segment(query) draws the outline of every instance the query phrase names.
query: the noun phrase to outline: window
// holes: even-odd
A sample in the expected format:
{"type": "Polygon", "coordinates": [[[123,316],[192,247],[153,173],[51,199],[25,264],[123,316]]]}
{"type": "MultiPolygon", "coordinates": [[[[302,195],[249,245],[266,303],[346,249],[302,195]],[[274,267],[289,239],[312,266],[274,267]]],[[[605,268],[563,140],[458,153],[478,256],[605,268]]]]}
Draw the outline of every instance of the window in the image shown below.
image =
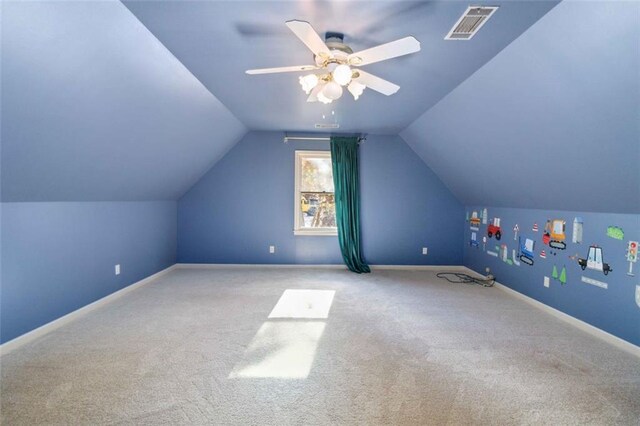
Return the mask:
{"type": "Polygon", "coordinates": [[[337,235],[337,231],[335,215],[335,201],[332,171],[331,155],[329,151],[295,151],[295,182],[294,235],[337,235]]]}

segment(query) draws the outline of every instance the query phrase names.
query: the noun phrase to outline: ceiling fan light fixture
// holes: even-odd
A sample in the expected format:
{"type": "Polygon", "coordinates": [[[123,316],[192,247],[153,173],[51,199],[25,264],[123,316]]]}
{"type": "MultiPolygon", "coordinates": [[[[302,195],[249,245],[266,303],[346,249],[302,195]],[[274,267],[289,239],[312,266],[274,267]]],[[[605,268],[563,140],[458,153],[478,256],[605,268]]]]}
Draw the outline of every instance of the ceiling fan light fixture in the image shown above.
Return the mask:
{"type": "Polygon", "coordinates": [[[341,64],[334,69],[332,73],[333,80],[340,85],[344,86],[348,85],[351,80],[352,76],[352,71],[349,66],[345,64],[341,64]]]}
{"type": "Polygon", "coordinates": [[[367,65],[415,53],[420,51],[420,42],[414,37],[410,36],[359,51],[354,53],[350,47],[344,43],[344,33],[327,32],[324,39],[318,34],[307,21],[291,20],[285,23],[295,35],[314,54],[314,65],[303,65],[256,69],[246,70],[247,75],[292,72],[308,72],[315,73],[299,77],[299,82],[303,90],[308,95],[307,102],[321,102],[327,104],[343,96],[345,86],[357,101],[366,87],[387,96],[394,95],[401,86],[361,70],[361,66],[367,65]]]}
{"type": "Polygon", "coordinates": [[[351,93],[355,100],[358,100],[359,96],[362,95],[363,92],[366,87],[367,86],[354,80],[348,85],[347,90],[351,93]]]}
{"type": "Polygon", "coordinates": [[[315,74],[307,74],[309,75],[301,76],[299,78],[299,82],[306,94],[310,93],[312,89],[316,87],[319,81],[318,76],[315,74]]]}
{"type": "Polygon", "coordinates": [[[332,100],[338,99],[342,96],[343,90],[339,84],[334,81],[329,81],[325,86],[320,93],[326,98],[332,100]]]}

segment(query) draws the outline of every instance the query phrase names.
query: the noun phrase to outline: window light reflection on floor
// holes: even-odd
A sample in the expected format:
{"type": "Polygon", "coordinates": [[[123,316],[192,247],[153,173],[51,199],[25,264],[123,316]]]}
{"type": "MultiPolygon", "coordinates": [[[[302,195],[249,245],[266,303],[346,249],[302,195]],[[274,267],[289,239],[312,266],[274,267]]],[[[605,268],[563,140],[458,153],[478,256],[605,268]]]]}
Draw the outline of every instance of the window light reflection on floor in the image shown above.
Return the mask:
{"type": "Polygon", "coordinates": [[[277,318],[324,319],[328,318],[329,311],[335,294],[335,290],[318,290],[296,289],[286,289],[268,317],[270,319],[277,318]]]}
{"type": "Polygon", "coordinates": [[[308,322],[265,322],[261,327],[247,349],[242,360],[234,369],[229,377],[234,378],[240,377],[261,378],[306,378],[310,371],[315,355],[319,339],[323,333],[325,326],[324,322],[308,322]]]}
{"type": "Polygon", "coordinates": [[[228,378],[273,378],[296,379],[306,378],[310,372],[315,356],[319,341],[325,329],[325,323],[334,297],[335,291],[331,290],[312,290],[286,289],[270,314],[267,321],[263,323],[246,350],[241,361],[234,368],[228,378]]]}

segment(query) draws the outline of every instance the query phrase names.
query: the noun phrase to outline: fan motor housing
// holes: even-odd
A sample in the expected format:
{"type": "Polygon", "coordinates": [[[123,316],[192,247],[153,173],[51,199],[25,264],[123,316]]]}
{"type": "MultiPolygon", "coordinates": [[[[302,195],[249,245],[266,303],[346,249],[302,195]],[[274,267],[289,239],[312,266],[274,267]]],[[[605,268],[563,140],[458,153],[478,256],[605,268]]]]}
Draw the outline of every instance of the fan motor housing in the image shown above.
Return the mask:
{"type": "Polygon", "coordinates": [[[344,34],[336,32],[326,32],[325,37],[325,43],[330,50],[337,50],[345,53],[348,55],[353,53],[353,51],[348,45],[344,44],[344,34]]]}

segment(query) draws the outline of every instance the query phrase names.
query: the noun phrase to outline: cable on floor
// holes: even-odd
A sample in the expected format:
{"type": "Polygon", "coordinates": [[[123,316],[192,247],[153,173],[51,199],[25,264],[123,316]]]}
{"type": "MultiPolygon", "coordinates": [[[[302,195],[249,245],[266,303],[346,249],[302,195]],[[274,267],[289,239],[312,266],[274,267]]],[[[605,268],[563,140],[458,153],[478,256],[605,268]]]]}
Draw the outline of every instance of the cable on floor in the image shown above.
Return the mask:
{"type": "Polygon", "coordinates": [[[495,278],[491,275],[484,279],[476,278],[464,273],[448,272],[437,273],[437,277],[444,279],[452,283],[476,284],[485,287],[492,287],[495,282],[495,278]]]}

